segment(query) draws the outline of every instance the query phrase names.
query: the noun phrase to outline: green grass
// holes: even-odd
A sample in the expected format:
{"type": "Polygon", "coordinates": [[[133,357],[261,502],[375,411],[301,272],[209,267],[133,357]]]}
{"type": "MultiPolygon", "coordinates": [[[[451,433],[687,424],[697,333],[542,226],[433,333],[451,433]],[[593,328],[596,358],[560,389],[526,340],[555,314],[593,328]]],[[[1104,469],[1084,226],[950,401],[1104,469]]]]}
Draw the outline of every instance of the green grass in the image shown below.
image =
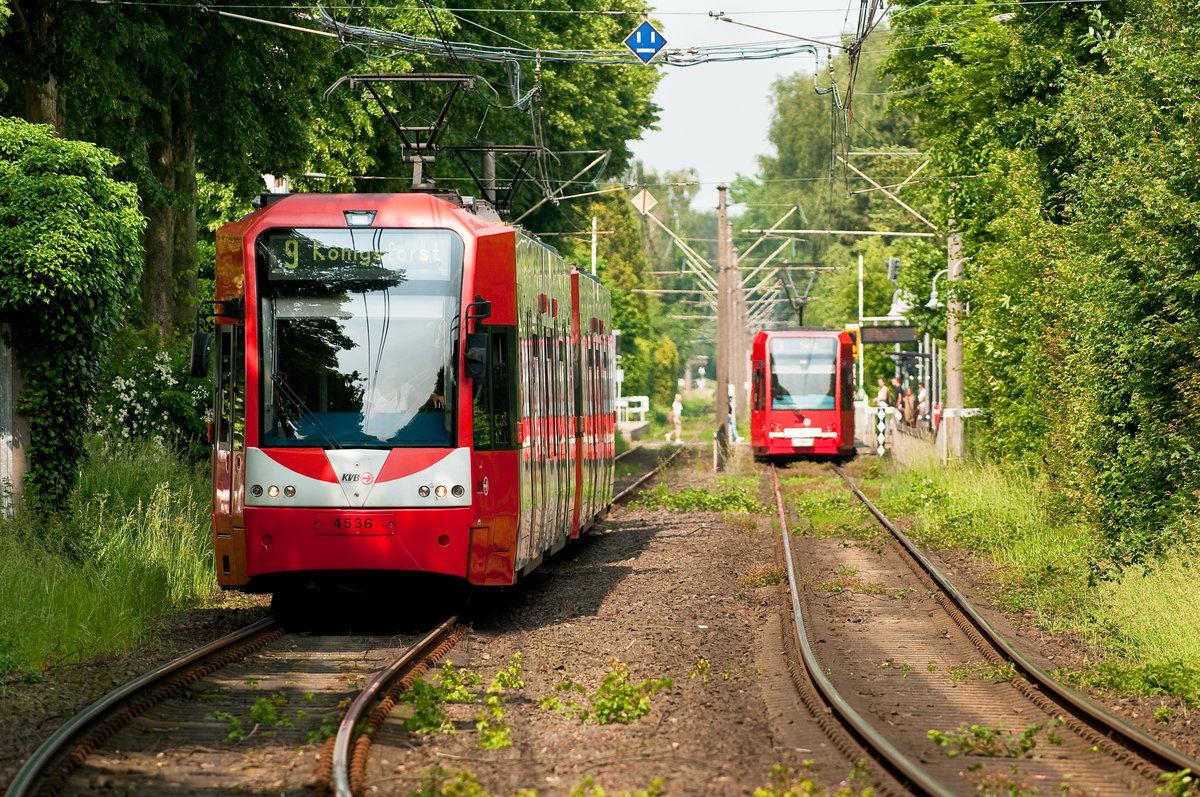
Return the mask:
{"type": "Polygon", "coordinates": [[[878,528],[868,521],[867,512],[853,495],[844,490],[840,483],[829,488],[795,494],[792,505],[800,520],[792,530],[793,533],[801,533],[820,538],[833,538],[838,537],[863,540],[870,539],[878,533],[878,528]]]}
{"type": "Polygon", "coordinates": [[[669,509],[683,512],[704,511],[713,511],[737,513],[759,513],[765,510],[754,495],[754,489],[742,479],[731,477],[720,477],[716,491],[693,486],[674,493],[667,484],[660,483],[649,491],[641,492],[632,506],[647,509],[669,509]]]}
{"type": "Polygon", "coordinates": [[[1121,580],[1112,584],[1102,584],[1099,588],[1103,610],[1120,633],[1115,642],[1122,654],[1139,656],[1151,661],[1187,660],[1195,663],[1195,652],[1200,650],[1200,591],[1196,590],[1200,574],[1192,557],[1176,552],[1149,568],[1136,567],[1127,571],[1121,580]]]}
{"type": "Polygon", "coordinates": [[[911,535],[923,545],[936,548],[962,547],[985,553],[1001,570],[1009,608],[1033,607],[1049,617],[1064,615],[1071,618],[1096,608],[1096,595],[1088,588],[1093,541],[1090,531],[1073,517],[1049,510],[1049,488],[1030,475],[1009,473],[995,466],[975,465],[944,469],[931,462],[896,474],[885,482],[880,502],[883,511],[893,517],[906,515],[913,519],[911,535]]]}
{"type": "Polygon", "coordinates": [[[68,509],[57,516],[20,512],[15,518],[0,520],[0,675],[17,671],[28,674],[56,665],[129,649],[145,636],[148,621],[168,610],[193,605],[215,589],[208,512],[208,481],[199,469],[188,466],[160,449],[139,446],[124,448],[121,453],[96,454],[84,465],[79,488],[68,509]]]}
{"type": "Polygon", "coordinates": [[[1053,486],[1042,482],[1035,474],[1009,472],[993,465],[971,464],[941,469],[930,463],[892,474],[885,482],[880,504],[890,517],[909,516],[913,535],[923,546],[968,548],[980,552],[996,564],[1003,589],[1002,602],[1012,610],[1032,609],[1048,629],[1074,632],[1106,653],[1106,660],[1077,673],[1063,673],[1080,685],[1100,687],[1120,695],[1178,695],[1194,706],[1200,706],[1200,668],[1194,656],[1200,645],[1200,571],[1193,563],[1196,551],[1178,551],[1146,567],[1133,567],[1102,580],[1094,566],[1097,549],[1090,529],[1056,504],[1053,486]]]}

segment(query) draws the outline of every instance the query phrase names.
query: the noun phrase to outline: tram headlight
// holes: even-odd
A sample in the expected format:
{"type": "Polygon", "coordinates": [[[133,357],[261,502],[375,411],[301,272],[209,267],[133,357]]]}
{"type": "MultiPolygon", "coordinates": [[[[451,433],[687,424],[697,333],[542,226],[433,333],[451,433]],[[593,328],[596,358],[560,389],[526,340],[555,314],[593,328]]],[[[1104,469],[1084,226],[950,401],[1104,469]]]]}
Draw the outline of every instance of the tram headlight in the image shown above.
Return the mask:
{"type": "Polygon", "coordinates": [[[293,485],[289,485],[284,488],[284,492],[285,496],[289,497],[294,497],[296,493],[296,489],[293,485]]]}
{"type": "Polygon", "coordinates": [[[442,498],[446,497],[447,493],[447,488],[443,485],[438,485],[435,490],[435,494],[437,498],[442,498]]]}
{"type": "Polygon", "coordinates": [[[274,485],[268,486],[267,492],[268,496],[273,498],[278,496],[280,491],[278,487],[274,485]]]}
{"type": "Polygon", "coordinates": [[[261,485],[256,484],[251,486],[250,491],[252,496],[257,497],[261,497],[263,493],[263,489],[261,485]]]}
{"type": "Polygon", "coordinates": [[[418,493],[420,497],[425,498],[430,495],[430,489],[427,485],[423,485],[418,488],[418,493]]]}
{"type": "Polygon", "coordinates": [[[463,495],[465,491],[463,485],[454,485],[451,490],[452,495],[457,498],[463,495]]]}

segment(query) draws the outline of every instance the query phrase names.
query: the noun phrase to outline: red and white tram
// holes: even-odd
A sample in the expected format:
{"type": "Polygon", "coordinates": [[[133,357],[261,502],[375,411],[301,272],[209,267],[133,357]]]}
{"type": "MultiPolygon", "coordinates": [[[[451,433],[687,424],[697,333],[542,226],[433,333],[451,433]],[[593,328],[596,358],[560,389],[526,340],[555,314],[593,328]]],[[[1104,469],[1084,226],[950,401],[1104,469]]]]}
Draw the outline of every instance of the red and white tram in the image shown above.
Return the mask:
{"type": "Polygon", "coordinates": [[[218,581],[223,587],[266,592],[310,580],[354,580],[368,573],[429,573],[455,577],[474,585],[509,585],[604,514],[612,498],[615,421],[614,360],[610,296],[597,280],[571,267],[557,253],[489,213],[428,194],[264,195],[261,209],[217,232],[213,523],[218,581]]]}
{"type": "Polygon", "coordinates": [[[854,372],[853,343],[849,333],[827,330],[761,330],[754,339],[752,347],[751,444],[757,458],[829,457],[846,458],[854,456],[854,372]]]}

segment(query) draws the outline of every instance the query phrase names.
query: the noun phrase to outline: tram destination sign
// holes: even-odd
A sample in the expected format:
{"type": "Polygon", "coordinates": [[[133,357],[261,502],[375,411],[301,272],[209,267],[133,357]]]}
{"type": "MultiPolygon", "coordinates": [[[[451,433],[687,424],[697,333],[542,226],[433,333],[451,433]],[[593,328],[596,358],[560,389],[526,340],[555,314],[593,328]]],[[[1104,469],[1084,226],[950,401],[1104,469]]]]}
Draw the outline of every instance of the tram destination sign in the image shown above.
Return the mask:
{"type": "Polygon", "coordinates": [[[891,326],[885,327],[863,326],[861,330],[861,339],[863,344],[878,343],[897,343],[910,342],[918,340],[918,331],[916,327],[904,326],[905,327],[891,326]]]}

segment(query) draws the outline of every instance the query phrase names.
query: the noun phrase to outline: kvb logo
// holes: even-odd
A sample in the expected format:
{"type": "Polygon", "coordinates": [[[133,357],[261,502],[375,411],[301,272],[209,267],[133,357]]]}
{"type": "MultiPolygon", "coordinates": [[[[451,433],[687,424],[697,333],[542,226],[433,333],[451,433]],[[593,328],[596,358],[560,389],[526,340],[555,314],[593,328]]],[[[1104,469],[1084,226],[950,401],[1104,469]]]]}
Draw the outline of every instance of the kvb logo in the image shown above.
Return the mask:
{"type": "Polygon", "coordinates": [[[360,474],[354,473],[343,473],[341,476],[341,482],[352,483],[357,482],[366,485],[370,485],[374,480],[373,475],[369,472],[364,472],[360,474]]]}

